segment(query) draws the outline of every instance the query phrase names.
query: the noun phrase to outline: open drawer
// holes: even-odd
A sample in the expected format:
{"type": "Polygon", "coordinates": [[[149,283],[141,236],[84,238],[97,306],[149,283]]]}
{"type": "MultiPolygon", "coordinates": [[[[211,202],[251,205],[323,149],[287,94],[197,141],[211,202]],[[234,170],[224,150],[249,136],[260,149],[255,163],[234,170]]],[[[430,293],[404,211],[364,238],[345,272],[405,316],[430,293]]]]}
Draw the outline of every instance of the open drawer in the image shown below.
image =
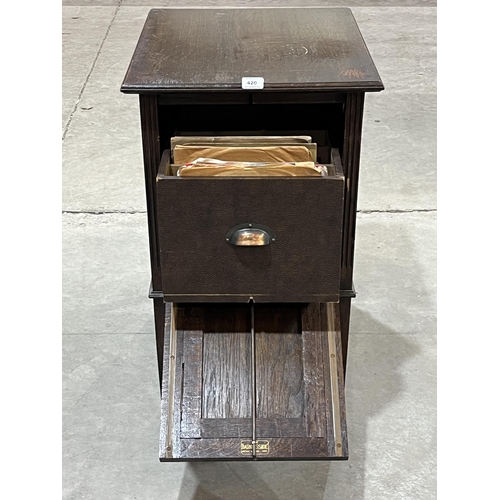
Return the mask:
{"type": "Polygon", "coordinates": [[[226,460],[347,459],[347,437],[345,417],[343,375],[338,304],[195,304],[178,306],[166,303],[166,314],[161,416],[160,461],[206,460],[226,460]]]}
{"type": "Polygon", "coordinates": [[[175,176],[175,167],[169,164],[170,153],[167,149],[163,154],[156,181],[158,232],[163,295],[166,302],[247,302],[251,299],[256,302],[338,302],[339,298],[344,179],[338,150],[332,150],[332,163],[327,165],[329,174],[323,177],[181,177],[175,176]],[[251,227],[268,238],[263,246],[239,246],[232,243],[231,235],[251,227]]]}

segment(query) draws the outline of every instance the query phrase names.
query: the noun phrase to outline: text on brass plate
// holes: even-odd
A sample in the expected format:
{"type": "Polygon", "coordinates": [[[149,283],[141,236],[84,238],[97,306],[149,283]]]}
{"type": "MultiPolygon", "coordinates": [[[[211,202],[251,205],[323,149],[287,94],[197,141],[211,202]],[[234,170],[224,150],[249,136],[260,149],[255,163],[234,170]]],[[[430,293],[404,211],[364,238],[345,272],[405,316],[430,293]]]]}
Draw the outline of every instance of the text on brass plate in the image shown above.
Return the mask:
{"type": "MultiPolygon", "coordinates": [[[[257,440],[255,443],[256,455],[265,455],[269,454],[269,440],[257,440]]],[[[252,440],[245,440],[241,442],[241,455],[252,455],[252,440]]]]}

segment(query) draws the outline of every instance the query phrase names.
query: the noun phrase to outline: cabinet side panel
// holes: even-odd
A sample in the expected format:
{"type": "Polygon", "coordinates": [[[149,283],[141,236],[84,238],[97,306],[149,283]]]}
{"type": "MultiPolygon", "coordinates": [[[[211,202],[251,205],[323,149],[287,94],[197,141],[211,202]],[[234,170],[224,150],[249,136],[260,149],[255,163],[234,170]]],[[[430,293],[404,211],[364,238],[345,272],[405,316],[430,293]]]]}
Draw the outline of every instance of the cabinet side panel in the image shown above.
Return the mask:
{"type": "Polygon", "coordinates": [[[159,247],[157,240],[157,222],[156,199],[156,184],[155,180],[160,160],[160,148],[159,137],[158,120],[157,95],[140,95],[139,97],[143,153],[147,211],[148,215],[148,225],[150,245],[150,255],[153,286],[153,290],[161,290],[161,275],[160,270],[159,247]]]}
{"type": "MultiPolygon", "coordinates": [[[[353,93],[347,93],[345,109],[344,141],[342,155],[342,162],[345,176],[344,207],[343,220],[341,270],[340,285],[342,290],[352,290],[353,282],[354,249],[355,241],[356,219],[361,144],[363,112],[364,106],[364,93],[353,93]]],[[[340,310],[342,329],[343,370],[345,375],[348,347],[350,309],[351,299],[343,299],[340,310]]]]}
{"type": "Polygon", "coordinates": [[[345,179],[344,192],[343,233],[342,246],[341,273],[341,289],[351,289],[352,283],[356,219],[361,142],[363,110],[364,104],[364,93],[348,93],[345,106],[345,128],[342,161],[345,179]]]}

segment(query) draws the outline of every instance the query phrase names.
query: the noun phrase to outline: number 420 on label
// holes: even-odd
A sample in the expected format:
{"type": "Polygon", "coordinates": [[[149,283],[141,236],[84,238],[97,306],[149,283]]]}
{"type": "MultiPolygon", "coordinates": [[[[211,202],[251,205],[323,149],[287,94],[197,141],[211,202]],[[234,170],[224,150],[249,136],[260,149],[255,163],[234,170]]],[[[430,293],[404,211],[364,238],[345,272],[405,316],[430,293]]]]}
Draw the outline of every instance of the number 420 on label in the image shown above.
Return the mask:
{"type": "Polygon", "coordinates": [[[263,89],[264,87],[264,78],[262,77],[243,77],[242,80],[242,88],[245,89],[263,89]]]}

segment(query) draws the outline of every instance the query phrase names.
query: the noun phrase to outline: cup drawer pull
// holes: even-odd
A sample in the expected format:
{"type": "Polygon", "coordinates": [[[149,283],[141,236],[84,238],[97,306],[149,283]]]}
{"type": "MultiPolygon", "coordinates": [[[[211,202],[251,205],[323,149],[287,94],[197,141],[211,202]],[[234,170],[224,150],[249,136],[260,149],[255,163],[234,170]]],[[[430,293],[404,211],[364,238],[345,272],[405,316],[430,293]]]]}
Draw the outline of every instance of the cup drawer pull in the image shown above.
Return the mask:
{"type": "Polygon", "coordinates": [[[226,241],[230,244],[237,246],[264,246],[268,245],[276,240],[274,233],[267,227],[259,224],[246,223],[233,227],[226,235],[226,241]]]}

